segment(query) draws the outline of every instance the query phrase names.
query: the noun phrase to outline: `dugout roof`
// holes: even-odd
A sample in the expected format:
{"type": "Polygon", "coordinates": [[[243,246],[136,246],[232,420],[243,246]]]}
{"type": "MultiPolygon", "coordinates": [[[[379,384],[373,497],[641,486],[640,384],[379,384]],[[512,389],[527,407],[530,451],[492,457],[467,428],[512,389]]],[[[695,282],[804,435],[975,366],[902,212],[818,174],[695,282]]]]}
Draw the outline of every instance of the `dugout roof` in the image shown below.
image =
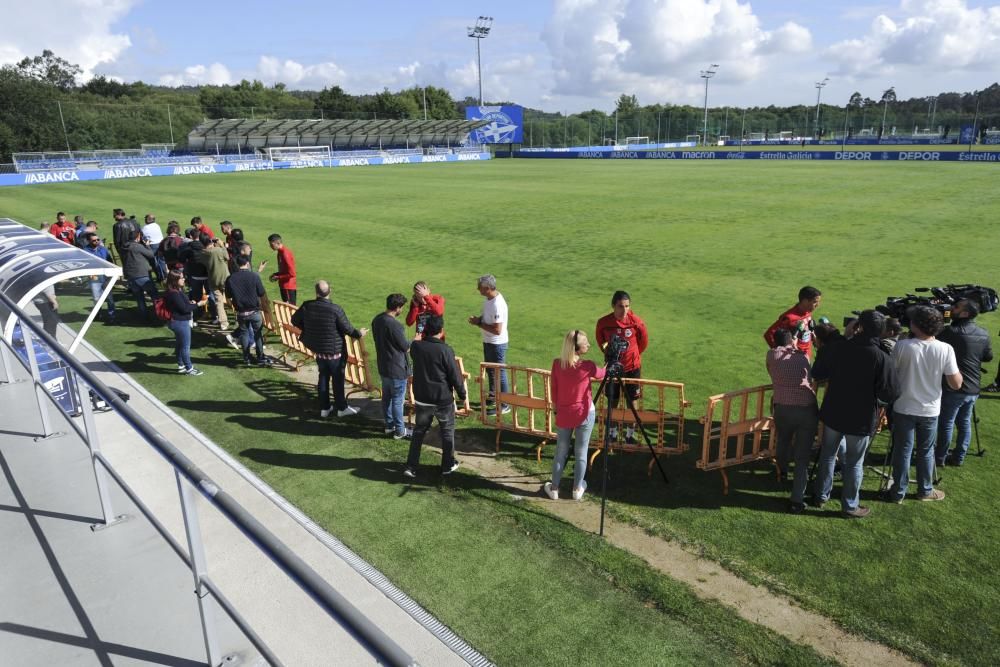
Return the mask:
{"type": "Polygon", "coordinates": [[[275,120],[219,119],[204,122],[193,129],[188,136],[188,150],[211,152],[251,148],[264,149],[271,147],[329,145],[334,150],[379,147],[408,147],[458,145],[465,142],[470,131],[487,124],[488,120],[350,120],[346,119],[328,120],[275,120]]]}
{"type": "MultiPolygon", "coordinates": [[[[49,286],[72,278],[98,275],[107,276],[109,280],[101,299],[94,306],[68,350],[74,352],[118,278],[123,275],[120,267],[100,259],[80,248],[68,244],[49,234],[28,227],[9,218],[0,218],[0,289],[23,310],[40,293],[49,286]]],[[[0,318],[3,322],[3,336],[8,342],[12,342],[16,318],[0,304],[0,318]]]]}

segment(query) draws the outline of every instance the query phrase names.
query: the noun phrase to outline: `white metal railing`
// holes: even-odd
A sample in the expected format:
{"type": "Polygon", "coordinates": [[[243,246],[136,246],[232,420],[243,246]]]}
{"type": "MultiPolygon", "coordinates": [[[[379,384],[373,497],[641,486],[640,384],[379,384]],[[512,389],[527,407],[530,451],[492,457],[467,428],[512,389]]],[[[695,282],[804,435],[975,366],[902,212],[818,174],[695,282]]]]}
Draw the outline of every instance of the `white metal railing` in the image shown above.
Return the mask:
{"type": "MultiPolygon", "coordinates": [[[[136,412],[113,390],[108,387],[17,306],[6,294],[0,293],[0,306],[18,319],[43,432],[40,437],[50,437],[56,433],[47,409],[55,402],[43,385],[34,342],[39,340],[54,358],[64,364],[70,389],[77,391],[83,427],[71,419],[67,421],[88,447],[91,455],[104,526],[112,526],[121,518],[115,515],[105,475],[117,484],[193,573],[208,664],[221,665],[226,657],[220,654],[213,615],[206,599],[210,594],[269,664],[282,665],[278,659],[208,576],[201,531],[194,501],[198,492],[248,538],[261,551],[298,585],[335,621],[361,643],[374,658],[383,664],[404,666],[417,665],[416,661],[256,519],[136,412]],[[183,548],[101,453],[91,395],[99,397],[173,467],[182,514],[187,550],[183,548]]],[[[12,382],[12,358],[20,358],[11,345],[4,339],[0,344],[1,383],[12,382]]]]}

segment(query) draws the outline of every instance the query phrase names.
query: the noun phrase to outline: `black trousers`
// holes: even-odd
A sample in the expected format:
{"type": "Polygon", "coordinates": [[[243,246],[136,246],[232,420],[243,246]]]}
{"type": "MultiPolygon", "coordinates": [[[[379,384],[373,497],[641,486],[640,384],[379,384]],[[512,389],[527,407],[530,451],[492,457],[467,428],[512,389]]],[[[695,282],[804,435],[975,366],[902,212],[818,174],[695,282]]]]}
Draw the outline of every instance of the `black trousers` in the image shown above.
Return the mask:
{"type": "Polygon", "coordinates": [[[455,404],[452,402],[445,405],[437,406],[429,406],[417,404],[415,408],[415,422],[406,467],[415,470],[419,464],[422,444],[427,432],[430,428],[435,417],[437,418],[442,442],[442,458],[441,467],[442,471],[450,469],[454,462],[454,453],[455,449],[454,436],[456,412],[455,404]]]}

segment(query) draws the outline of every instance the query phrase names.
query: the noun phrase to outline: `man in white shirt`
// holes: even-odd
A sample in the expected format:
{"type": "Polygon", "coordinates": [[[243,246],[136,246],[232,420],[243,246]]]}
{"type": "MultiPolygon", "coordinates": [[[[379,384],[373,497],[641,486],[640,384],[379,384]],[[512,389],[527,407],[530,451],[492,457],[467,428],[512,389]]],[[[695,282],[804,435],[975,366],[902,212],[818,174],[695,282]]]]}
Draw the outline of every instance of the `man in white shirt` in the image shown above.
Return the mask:
{"type": "Polygon", "coordinates": [[[159,282],[166,278],[167,270],[166,263],[157,251],[160,243],[163,241],[164,235],[155,218],[152,214],[146,214],[144,220],[144,225],[141,229],[142,237],[144,241],[148,242],[150,248],[153,252],[156,260],[155,268],[159,282]]]}
{"type": "Polygon", "coordinates": [[[959,390],[963,381],[952,346],[934,338],[943,328],[943,318],[939,311],[929,306],[913,306],[907,312],[912,338],[898,341],[891,355],[899,378],[901,392],[893,407],[893,485],[888,494],[889,500],[900,504],[905,497],[909,480],[909,468],[916,439],[917,499],[924,501],[944,500],[945,492],[933,488],[934,455],[942,392],[942,377],[953,390],[959,390]]]}
{"type": "MultiPolygon", "coordinates": [[[[481,329],[483,342],[484,358],[485,362],[506,364],[506,353],[509,339],[507,330],[508,310],[505,299],[496,287],[496,278],[491,273],[479,277],[477,284],[478,290],[485,299],[481,315],[468,317],[469,323],[481,329]]],[[[489,417],[496,415],[494,373],[488,373],[489,391],[486,413],[489,417]]],[[[500,371],[500,392],[509,392],[507,375],[505,370],[500,371]]],[[[502,415],[511,412],[511,406],[504,404],[500,407],[502,415]]]]}

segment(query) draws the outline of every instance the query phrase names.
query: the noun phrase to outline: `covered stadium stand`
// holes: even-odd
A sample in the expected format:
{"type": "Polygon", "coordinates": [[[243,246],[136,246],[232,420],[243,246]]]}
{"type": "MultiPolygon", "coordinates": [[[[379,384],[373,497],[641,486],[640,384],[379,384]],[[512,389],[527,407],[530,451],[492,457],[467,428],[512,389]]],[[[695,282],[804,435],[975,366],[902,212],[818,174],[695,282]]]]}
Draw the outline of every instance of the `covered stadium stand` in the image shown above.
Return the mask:
{"type": "Polygon", "coordinates": [[[333,151],[338,149],[449,146],[459,146],[467,141],[469,132],[489,122],[482,120],[318,120],[276,120],[220,119],[199,124],[188,136],[188,150],[195,152],[230,152],[277,147],[290,147],[329,146],[333,151]]]}

